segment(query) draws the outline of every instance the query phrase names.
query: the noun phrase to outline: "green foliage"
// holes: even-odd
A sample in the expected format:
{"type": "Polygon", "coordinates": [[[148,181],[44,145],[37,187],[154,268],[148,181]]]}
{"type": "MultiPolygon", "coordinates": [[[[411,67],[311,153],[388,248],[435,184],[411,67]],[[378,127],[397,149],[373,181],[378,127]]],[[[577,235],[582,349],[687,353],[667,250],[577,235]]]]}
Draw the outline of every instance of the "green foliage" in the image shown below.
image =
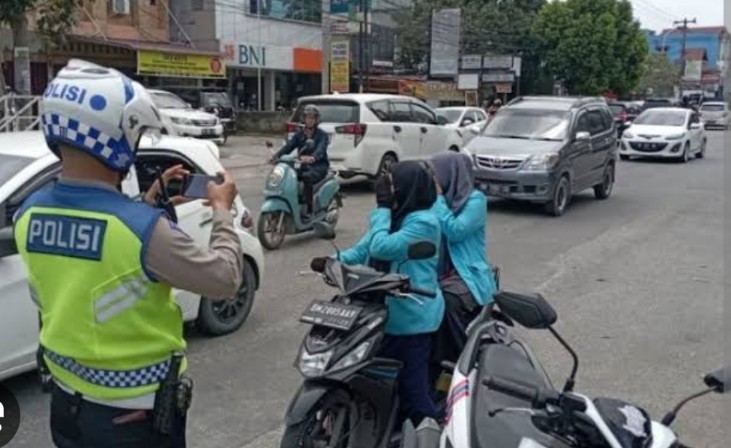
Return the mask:
{"type": "Polygon", "coordinates": [[[23,18],[26,13],[34,9],[38,13],[37,30],[46,43],[55,44],[63,42],[64,36],[75,24],[77,16],[77,9],[83,5],[83,0],[0,0],[0,24],[6,24],[14,29],[24,23],[23,18]]]}
{"type": "Polygon", "coordinates": [[[662,53],[654,53],[649,55],[645,64],[645,73],[639,84],[638,89],[641,93],[646,93],[648,89],[652,89],[655,96],[672,96],[674,93],[674,88],[680,79],[680,68],[668,58],[666,54],[662,53]]]}
{"type": "Polygon", "coordinates": [[[648,53],[647,41],[640,29],[639,23],[633,20],[632,7],[628,0],[568,0],[551,2],[542,8],[534,24],[532,34],[536,48],[545,63],[545,69],[557,79],[563,82],[572,94],[598,95],[609,91],[624,95],[634,90],[644,73],[644,62],[648,53]]]}

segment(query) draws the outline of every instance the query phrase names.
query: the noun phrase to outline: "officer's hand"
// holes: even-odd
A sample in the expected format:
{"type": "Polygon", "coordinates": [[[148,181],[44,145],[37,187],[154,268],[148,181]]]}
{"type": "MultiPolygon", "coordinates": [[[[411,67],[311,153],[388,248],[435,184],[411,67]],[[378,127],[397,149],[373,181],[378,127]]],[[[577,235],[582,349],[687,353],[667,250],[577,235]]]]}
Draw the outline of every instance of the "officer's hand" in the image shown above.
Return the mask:
{"type": "Polygon", "coordinates": [[[225,180],[220,184],[209,182],[207,190],[208,194],[208,201],[205,203],[215,209],[217,208],[227,210],[231,209],[238,193],[237,187],[233,179],[229,173],[224,171],[216,173],[225,180]]]}
{"type": "MultiPolygon", "coordinates": [[[[190,172],[186,169],[182,167],[184,166],[180,164],[169,168],[164,172],[162,174],[162,178],[165,185],[166,185],[172,180],[181,180],[190,172]]],[[[150,188],[144,195],[144,200],[149,204],[154,206],[156,203],[157,196],[162,193],[162,188],[158,179],[155,181],[150,188]]]]}

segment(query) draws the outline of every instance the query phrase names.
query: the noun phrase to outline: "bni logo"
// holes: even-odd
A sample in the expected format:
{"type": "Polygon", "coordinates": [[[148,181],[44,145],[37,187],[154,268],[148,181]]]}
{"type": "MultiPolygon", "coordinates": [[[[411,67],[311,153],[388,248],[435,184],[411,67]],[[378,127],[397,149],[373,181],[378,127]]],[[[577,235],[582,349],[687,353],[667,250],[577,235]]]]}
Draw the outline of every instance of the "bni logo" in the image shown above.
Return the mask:
{"type": "Polygon", "coordinates": [[[13,439],[19,429],[20,419],[20,409],[17,400],[10,390],[0,384],[0,447],[4,447],[13,439]]]}

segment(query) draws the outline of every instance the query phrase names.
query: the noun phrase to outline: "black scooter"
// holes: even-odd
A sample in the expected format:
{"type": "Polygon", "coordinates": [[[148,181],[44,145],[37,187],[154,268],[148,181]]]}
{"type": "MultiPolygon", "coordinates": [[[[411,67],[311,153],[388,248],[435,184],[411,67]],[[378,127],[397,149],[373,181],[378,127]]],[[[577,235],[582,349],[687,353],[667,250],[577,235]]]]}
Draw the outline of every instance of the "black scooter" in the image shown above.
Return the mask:
{"type": "MultiPolygon", "coordinates": [[[[395,360],[377,357],[389,314],[385,302],[387,296],[419,301],[424,297],[435,297],[437,293],[411,285],[408,276],[380,272],[367,266],[348,266],[335,260],[328,260],[325,266],[313,267],[328,285],[338,288],[340,292],[329,301],[314,300],[302,316],[300,321],[314,325],[303,340],[295,365],[305,379],[290,404],[285,417],[286,428],[281,443],[281,448],[311,447],[326,448],[386,448],[398,442],[392,440],[399,410],[397,379],[402,364],[395,360]]],[[[427,242],[413,244],[408,250],[408,260],[432,258],[436,252],[436,246],[427,242]]],[[[314,231],[323,239],[333,240],[335,236],[333,228],[324,223],[315,223],[314,231]]]]}

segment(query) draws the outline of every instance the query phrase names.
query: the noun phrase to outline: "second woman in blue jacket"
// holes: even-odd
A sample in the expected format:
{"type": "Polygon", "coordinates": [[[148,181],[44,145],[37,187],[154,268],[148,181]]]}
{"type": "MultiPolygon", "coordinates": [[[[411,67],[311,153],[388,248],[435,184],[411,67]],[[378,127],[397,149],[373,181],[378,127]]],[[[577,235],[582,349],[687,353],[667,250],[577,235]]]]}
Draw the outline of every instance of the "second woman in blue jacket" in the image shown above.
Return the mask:
{"type": "Polygon", "coordinates": [[[443,240],[440,252],[438,269],[442,291],[445,299],[446,313],[435,348],[435,360],[456,361],[466,341],[466,327],[479,313],[482,307],[492,302],[496,287],[492,271],[488,263],[485,232],[487,223],[487,200],[484,194],[474,188],[474,173],[472,161],[467,155],[456,153],[443,153],[433,157],[431,161],[440,189],[440,193],[433,208],[434,213],[440,221],[443,240]]]}
{"type": "Polygon", "coordinates": [[[437,419],[437,412],[430,396],[429,365],[434,332],[439,328],[444,314],[444,302],[439,287],[437,276],[438,256],[423,260],[407,260],[407,252],[410,245],[424,241],[433,243],[438,248],[440,241],[440,226],[431,209],[436,199],[436,186],[431,175],[421,163],[408,161],[395,164],[390,177],[384,176],[376,185],[377,202],[378,208],[371,213],[368,231],[355,246],[341,253],[340,260],[347,264],[367,264],[385,272],[398,272],[409,276],[412,285],[437,292],[437,298],[418,297],[419,302],[406,298],[388,297],[387,302],[389,318],[385,328],[386,335],[380,356],[399,360],[405,364],[399,375],[399,391],[402,414],[416,426],[426,417],[437,419]]]}

